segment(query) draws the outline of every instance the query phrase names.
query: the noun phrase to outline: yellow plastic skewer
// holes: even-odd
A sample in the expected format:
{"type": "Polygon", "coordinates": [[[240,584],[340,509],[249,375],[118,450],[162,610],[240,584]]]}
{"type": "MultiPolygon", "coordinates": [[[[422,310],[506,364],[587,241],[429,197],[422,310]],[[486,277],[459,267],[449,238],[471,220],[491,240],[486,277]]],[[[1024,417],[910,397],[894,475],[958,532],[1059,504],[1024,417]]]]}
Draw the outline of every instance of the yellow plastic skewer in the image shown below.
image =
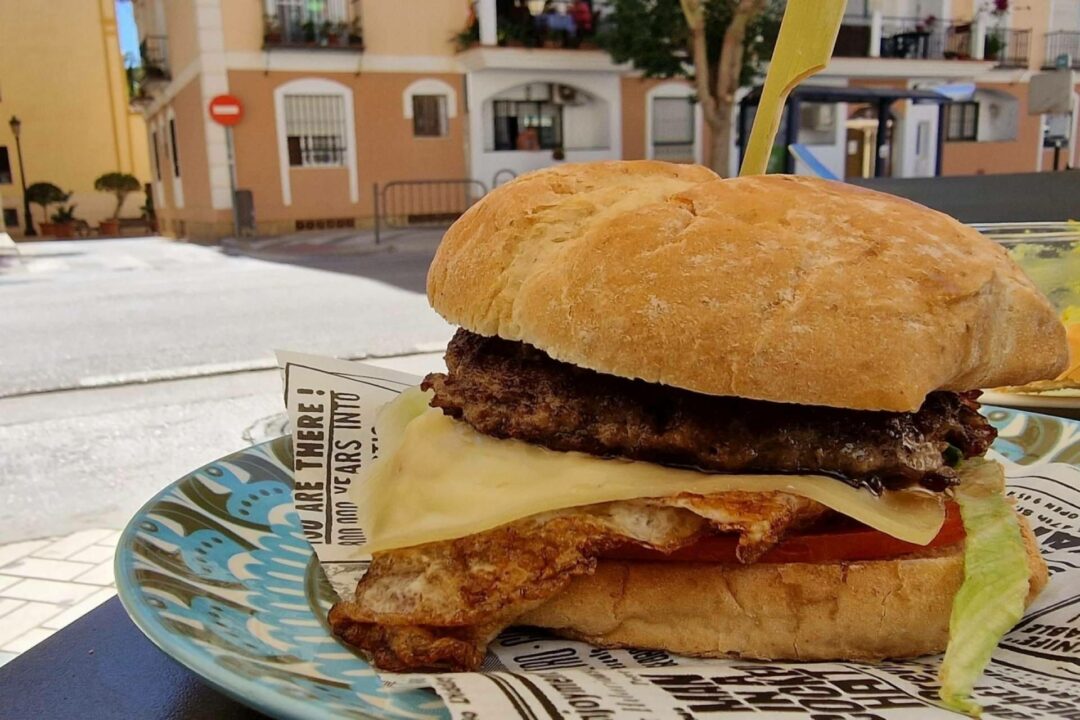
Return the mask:
{"type": "Polygon", "coordinates": [[[847,0],[789,0],[782,21],[740,172],[741,176],[761,174],[765,173],[786,100],[791,90],[803,80],[825,68],[832,54],[847,0]]]}

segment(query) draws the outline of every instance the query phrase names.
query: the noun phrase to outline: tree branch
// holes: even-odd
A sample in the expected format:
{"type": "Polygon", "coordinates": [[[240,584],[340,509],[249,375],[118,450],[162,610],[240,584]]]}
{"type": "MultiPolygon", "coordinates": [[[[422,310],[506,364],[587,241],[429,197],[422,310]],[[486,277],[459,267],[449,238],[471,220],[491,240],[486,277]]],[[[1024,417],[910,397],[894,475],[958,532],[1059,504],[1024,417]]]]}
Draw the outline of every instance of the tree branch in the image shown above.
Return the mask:
{"type": "Polygon", "coordinates": [[[716,100],[709,84],[709,68],[705,22],[704,0],[679,0],[690,31],[691,46],[694,68],[694,77],[698,100],[701,105],[705,121],[711,127],[715,127],[720,120],[717,113],[716,100]]]}
{"type": "Polygon", "coordinates": [[[766,0],[738,0],[733,10],[732,18],[724,37],[716,73],[719,80],[716,93],[718,99],[729,104],[733,103],[735,94],[739,86],[739,82],[744,59],[746,33],[750,21],[765,9],[766,0]]]}

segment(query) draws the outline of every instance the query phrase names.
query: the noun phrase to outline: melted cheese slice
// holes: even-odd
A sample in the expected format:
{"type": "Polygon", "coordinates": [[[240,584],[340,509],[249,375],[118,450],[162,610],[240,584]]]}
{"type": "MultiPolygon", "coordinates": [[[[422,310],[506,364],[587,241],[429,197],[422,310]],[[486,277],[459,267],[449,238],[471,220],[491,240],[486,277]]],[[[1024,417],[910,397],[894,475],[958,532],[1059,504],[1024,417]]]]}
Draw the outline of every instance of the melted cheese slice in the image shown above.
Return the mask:
{"type": "Polygon", "coordinates": [[[809,498],[862,523],[904,541],[924,545],[934,538],[944,522],[943,502],[937,495],[919,490],[885,493],[880,497],[830,477],[818,475],[712,474],[629,460],[601,458],[576,452],[558,452],[520,441],[491,438],[430,408],[406,424],[399,438],[387,438],[393,445],[355,492],[361,520],[369,541],[364,552],[381,551],[464,537],[539,513],[604,502],[668,496],[684,493],[703,495],[737,490],[785,492],[809,498]]]}

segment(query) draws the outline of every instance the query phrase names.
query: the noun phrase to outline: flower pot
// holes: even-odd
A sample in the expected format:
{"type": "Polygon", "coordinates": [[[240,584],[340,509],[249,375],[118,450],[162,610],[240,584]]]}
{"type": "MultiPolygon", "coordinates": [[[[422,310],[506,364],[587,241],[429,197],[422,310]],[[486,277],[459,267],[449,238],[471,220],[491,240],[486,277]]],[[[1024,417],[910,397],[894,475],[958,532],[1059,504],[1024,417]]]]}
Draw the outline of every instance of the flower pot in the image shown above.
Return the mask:
{"type": "Polygon", "coordinates": [[[68,239],[76,237],[76,226],[74,222],[58,223],[53,223],[41,223],[41,230],[43,235],[50,235],[59,239],[68,239]]]}
{"type": "Polygon", "coordinates": [[[105,219],[100,222],[99,229],[99,235],[104,236],[111,237],[120,235],[120,224],[118,219],[105,219]]]}

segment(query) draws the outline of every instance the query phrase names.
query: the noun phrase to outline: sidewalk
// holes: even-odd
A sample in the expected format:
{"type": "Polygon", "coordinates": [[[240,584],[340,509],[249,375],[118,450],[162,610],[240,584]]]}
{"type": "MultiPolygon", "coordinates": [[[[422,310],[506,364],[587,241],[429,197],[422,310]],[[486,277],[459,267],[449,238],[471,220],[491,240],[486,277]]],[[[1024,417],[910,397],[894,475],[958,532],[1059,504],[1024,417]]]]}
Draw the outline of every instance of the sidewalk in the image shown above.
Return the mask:
{"type": "MultiPolygon", "coordinates": [[[[114,527],[82,530],[61,536],[0,544],[0,666],[11,660],[77,619],[114,595],[113,556],[120,531],[114,527]]],[[[233,390],[243,396],[266,383],[273,389],[256,394],[260,399],[265,395],[273,414],[252,413],[256,405],[241,403],[239,412],[248,418],[239,437],[223,430],[216,432],[238,447],[262,442],[288,432],[287,422],[280,408],[279,378],[276,369],[227,377],[243,386],[233,390]]],[[[371,359],[366,362],[420,376],[443,368],[442,351],[371,359]]],[[[199,459],[214,445],[207,439],[197,440],[208,421],[205,403],[200,403],[198,416],[185,423],[170,421],[167,427],[182,427],[188,439],[196,438],[197,452],[185,444],[177,453],[199,459]]],[[[133,386],[126,389],[138,394],[151,413],[164,414],[158,395],[176,396],[178,385],[192,380],[133,386]]],[[[41,417],[48,414],[38,398],[22,398],[22,402],[35,404],[22,409],[41,417]]],[[[100,424],[109,404],[100,398],[94,401],[94,416],[100,424]]],[[[112,524],[118,520],[95,515],[94,524],[112,524]]],[[[145,425],[136,418],[118,424],[127,428],[145,425]]],[[[126,457],[129,464],[135,464],[137,455],[112,454],[108,457],[126,457]]],[[[51,457],[59,450],[37,451],[34,456],[51,457]]],[[[181,474],[182,470],[161,478],[162,485],[181,474]]],[[[230,414],[223,428],[233,427],[236,414],[230,414]]],[[[14,401],[8,401],[8,413],[20,410],[14,401]]],[[[27,478],[26,472],[13,472],[17,476],[27,478]]],[[[214,450],[210,457],[227,451],[214,450]]],[[[68,398],[67,405],[79,404],[68,398]]],[[[56,433],[62,439],[70,434],[56,433]]],[[[192,459],[191,468],[200,463],[192,459]]],[[[213,383],[221,379],[202,380],[213,383]]],[[[164,439],[156,440],[160,448],[164,439]]]]}
{"type": "Polygon", "coordinates": [[[114,595],[113,554],[120,531],[108,529],[82,530],[66,536],[0,545],[0,666],[77,619],[114,595]]]}
{"type": "Polygon", "coordinates": [[[388,252],[418,244],[437,245],[446,228],[419,228],[384,229],[377,244],[373,230],[359,230],[348,228],[319,231],[307,231],[268,237],[240,238],[226,238],[221,241],[221,248],[226,253],[268,260],[285,260],[299,256],[352,256],[388,252]]]}

